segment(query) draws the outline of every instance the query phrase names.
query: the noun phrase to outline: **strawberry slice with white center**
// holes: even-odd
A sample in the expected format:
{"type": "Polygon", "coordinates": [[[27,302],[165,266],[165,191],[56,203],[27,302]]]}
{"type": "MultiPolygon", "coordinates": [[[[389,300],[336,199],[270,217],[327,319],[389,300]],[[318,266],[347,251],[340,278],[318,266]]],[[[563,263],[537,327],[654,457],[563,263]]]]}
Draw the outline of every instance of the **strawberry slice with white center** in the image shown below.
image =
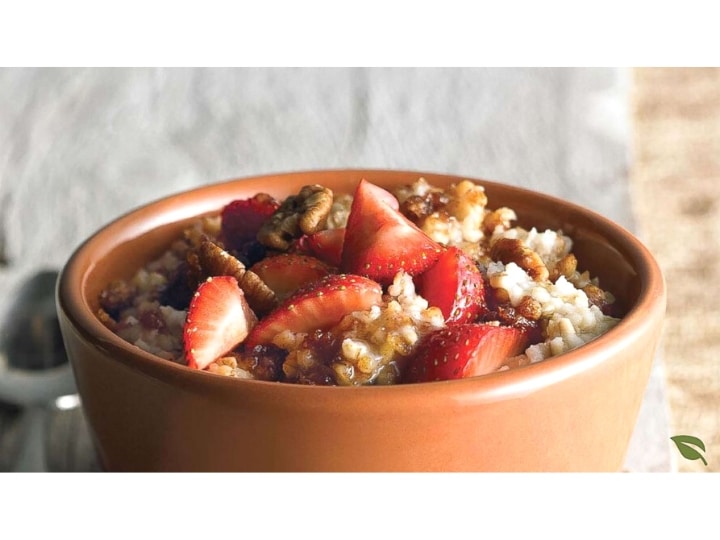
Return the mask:
{"type": "Polygon", "coordinates": [[[425,336],[418,346],[417,352],[408,363],[403,378],[404,383],[426,382],[465,378],[487,374],[499,369],[507,359],[522,353],[531,344],[528,332],[516,327],[469,323],[451,326],[435,331],[425,336]]]}
{"type": "Polygon", "coordinates": [[[487,311],[485,300],[484,280],[480,271],[471,258],[458,247],[449,247],[432,267],[416,278],[418,293],[426,299],[431,306],[439,307],[445,317],[446,324],[453,324],[473,322],[483,313],[487,311]]]}
{"type": "Polygon", "coordinates": [[[185,354],[189,367],[201,370],[242,342],[257,322],[257,317],[248,305],[243,292],[239,287],[236,278],[229,276],[219,276],[209,278],[199,285],[190,303],[183,333],[185,354]]]}
{"type": "Polygon", "coordinates": [[[308,333],[314,330],[324,330],[336,324],[346,315],[355,311],[363,311],[382,303],[382,290],[379,284],[365,277],[345,274],[330,274],[294,293],[255,326],[246,340],[247,347],[251,348],[257,345],[270,343],[276,335],[285,330],[289,330],[295,333],[308,333]]]}
{"type": "Polygon", "coordinates": [[[430,238],[399,211],[399,203],[391,193],[363,179],[356,188],[347,223],[340,267],[342,271],[369,277],[383,285],[389,284],[398,271],[402,269],[412,276],[418,275],[431,266],[438,258],[442,250],[441,246],[430,238]]]}
{"type": "Polygon", "coordinates": [[[279,300],[283,300],[298,289],[303,287],[331,273],[336,273],[337,269],[314,257],[297,253],[285,253],[264,258],[249,269],[260,277],[275,294],[279,300]]]}

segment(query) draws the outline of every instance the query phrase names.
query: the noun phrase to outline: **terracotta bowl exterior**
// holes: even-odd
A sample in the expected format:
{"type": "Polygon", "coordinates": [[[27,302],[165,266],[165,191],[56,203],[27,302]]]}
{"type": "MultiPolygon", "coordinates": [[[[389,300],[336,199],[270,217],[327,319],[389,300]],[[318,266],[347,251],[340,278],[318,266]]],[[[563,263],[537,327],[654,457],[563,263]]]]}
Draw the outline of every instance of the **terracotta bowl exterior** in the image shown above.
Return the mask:
{"type": "Polygon", "coordinates": [[[95,316],[99,291],[114,278],[128,278],[143,264],[162,253],[185,225],[201,214],[217,212],[227,202],[263,191],[280,198],[297,192],[302,185],[319,182],[338,192],[350,192],[361,177],[388,188],[423,177],[441,187],[459,181],[461,177],[408,171],[342,170],[292,173],[234,180],[207,186],[154,202],[117,219],[82,244],[69,259],[58,280],[57,299],[62,333],[101,465],[108,471],[620,471],[646,387],[665,311],[666,295],[663,277],[652,255],[631,233],[597,214],[570,203],[535,192],[483,180],[491,209],[506,205],[516,210],[520,225],[563,230],[572,237],[581,269],[589,269],[628,311],[623,320],[607,334],[582,347],[542,363],[472,379],[385,387],[318,387],[232,379],[193,370],[146,353],[111,333],[95,316]]]}

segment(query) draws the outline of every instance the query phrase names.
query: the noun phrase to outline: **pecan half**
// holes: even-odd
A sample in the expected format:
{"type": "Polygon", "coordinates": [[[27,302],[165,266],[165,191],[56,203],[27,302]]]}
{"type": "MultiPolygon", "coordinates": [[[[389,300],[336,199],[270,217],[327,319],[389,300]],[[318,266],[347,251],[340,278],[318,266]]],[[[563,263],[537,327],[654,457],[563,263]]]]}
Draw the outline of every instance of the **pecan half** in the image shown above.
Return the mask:
{"type": "Polygon", "coordinates": [[[247,269],[243,263],[209,239],[204,237],[200,242],[199,247],[188,252],[187,259],[189,278],[193,289],[210,276],[230,276],[235,277],[244,293],[251,309],[259,316],[266,314],[277,305],[277,299],[274,293],[257,274],[247,269]]]}

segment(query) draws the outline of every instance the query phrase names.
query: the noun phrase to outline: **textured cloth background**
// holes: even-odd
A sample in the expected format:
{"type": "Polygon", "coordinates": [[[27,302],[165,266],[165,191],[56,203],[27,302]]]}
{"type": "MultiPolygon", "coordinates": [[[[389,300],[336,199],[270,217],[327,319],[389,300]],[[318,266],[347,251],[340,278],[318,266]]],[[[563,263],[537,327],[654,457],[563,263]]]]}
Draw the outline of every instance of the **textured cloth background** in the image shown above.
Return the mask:
{"type": "Polygon", "coordinates": [[[667,388],[671,414],[671,433],[691,435],[704,441],[707,466],[700,460],[678,459],[678,470],[685,472],[720,472],[720,308],[717,285],[720,279],[720,100],[720,68],[698,69],[654,68],[636,70],[633,82],[634,158],[631,177],[631,186],[639,224],[648,245],[656,256],[665,276],[669,296],[663,343],[667,388]]]}
{"type": "MultiPolygon", "coordinates": [[[[593,209],[632,229],[635,225],[628,189],[629,145],[628,72],[616,69],[341,69],[0,69],[0,287],[11,295],[39,268],[59,268],[82,239],[123,212],[170,193],[228,178],[301,169],[354,167],[397,168],[450,173],[502,181],[557,195],[593,209]]],[[[659,365],[655,369],[627,465],[631,470],[669,470],[664,396],[659,365]]],[[[0,326],[5,321],[7,303],[0,303],[0,326]]]]}

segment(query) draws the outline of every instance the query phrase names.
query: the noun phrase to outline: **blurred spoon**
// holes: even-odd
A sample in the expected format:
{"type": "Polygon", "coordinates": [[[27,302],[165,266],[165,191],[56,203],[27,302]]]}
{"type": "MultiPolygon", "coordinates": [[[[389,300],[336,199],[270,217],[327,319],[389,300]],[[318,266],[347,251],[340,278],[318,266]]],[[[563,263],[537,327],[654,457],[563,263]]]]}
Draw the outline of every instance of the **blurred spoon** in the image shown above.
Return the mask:
{"type": "Polygon", "coordinates": [[[55,289],[58,273],[54,271],[41,271],[30,278],[21,288],[8,312],[6,329],[0,334],[0,401],[21,407],[21,412],[14,435],[17,439],[12,446],[15,452],[11,469],[18,472],[45,471],[47,463],[45,452],[45,426],[48,407],[59,397],[76,393],[72,371],[64,349],[55,307],[55,289]]]}

